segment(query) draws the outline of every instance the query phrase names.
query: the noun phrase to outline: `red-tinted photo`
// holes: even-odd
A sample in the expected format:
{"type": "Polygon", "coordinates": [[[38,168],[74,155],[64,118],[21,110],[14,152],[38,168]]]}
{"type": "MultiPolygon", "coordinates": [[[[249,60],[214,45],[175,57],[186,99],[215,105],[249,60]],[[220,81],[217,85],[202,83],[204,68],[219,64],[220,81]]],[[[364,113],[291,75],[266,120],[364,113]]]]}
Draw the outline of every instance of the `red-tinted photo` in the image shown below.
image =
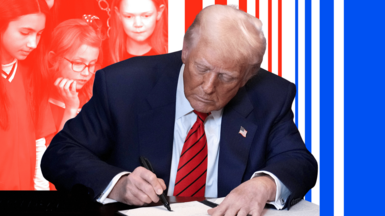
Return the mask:
{"type": "Polygon", "coordinates": [[[7,0],[0,0],[0,57],[2,68],[0,82],[0,138],[1,142],[0,161],[0,190],[55,190],[54,186],[44,179],[40,170],[40,160],[46,148],[56,133],[62,129],[67,120],[75,117],[82,107],[92,96],[94,76],[97,70],[117,62],[136,56],[164,54],[168,52],[168,0],[7,0]]]}

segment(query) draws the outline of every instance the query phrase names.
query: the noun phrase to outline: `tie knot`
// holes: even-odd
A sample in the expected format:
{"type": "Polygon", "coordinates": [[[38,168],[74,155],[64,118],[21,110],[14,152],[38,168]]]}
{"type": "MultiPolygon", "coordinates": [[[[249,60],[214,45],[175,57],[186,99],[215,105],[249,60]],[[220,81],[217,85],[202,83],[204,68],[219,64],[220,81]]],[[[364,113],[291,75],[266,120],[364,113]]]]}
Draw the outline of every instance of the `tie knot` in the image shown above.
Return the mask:
{"type": "Polygon", "coordinates": [[[211,113],[202,113],[195,110],[194,109],[194,113],[198,115],[196,116],[200,117],[198,118],[202,120],[203,123],[205,120],[211,113]]]}

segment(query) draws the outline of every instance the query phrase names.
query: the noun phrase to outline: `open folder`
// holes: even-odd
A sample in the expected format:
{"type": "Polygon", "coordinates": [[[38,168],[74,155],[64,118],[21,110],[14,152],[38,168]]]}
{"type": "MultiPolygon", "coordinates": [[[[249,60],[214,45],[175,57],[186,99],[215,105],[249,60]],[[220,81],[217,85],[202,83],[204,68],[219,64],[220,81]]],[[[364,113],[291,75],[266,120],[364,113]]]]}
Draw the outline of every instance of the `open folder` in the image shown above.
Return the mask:
{"type": "MultiPolygon", "coordinates": [[[[207,205],[197,201],[192,201],[194,202],[177,203],[169,205],[173,211],[171,212],[167,210],[164,206],[147,207],[143,207],[135,209],[121,211],[119,212],[121,215],[134,216],[193,216],[208,216],[207,211],[211,207],[207,205]]],[[[263,216],[319,216],[319,206],[304,200],[302,200],[297,204],[292,207],[288,210],[264,209],[262,213],[263,216]]],[[[224,198],[219,198],[217,199],[209,199],[212,203],[220,204],[224,198]]]]}

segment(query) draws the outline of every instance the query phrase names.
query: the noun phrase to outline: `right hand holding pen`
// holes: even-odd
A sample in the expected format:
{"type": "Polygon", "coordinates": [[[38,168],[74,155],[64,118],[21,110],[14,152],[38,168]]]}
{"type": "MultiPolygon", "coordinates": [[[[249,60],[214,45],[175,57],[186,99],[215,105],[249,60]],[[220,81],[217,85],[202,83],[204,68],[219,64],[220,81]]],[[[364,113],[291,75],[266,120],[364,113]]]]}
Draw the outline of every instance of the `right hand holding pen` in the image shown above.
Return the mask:
{"type": "Polygon", "coordinates": [[[108,197],[117,201],[125,203],[129,205],[133,205],[140,206],[153,202],[158,203],[159,199],[158,195],[162,194],[166,187],[165,183],[161,178],[157,178],[155,174],[143,167],[137,167],[133,172],[126,176],[121,177],[116,184],[110,193],[108,197]]]}
{"type": "Polygon", "coordinates": [[[76,81],[67,79],[62,77],[60,77],[55,81],[54,85],[57,89],[62,98],[64,103],[65,103],[66,109],[76,109],[76,111],[79,107],[80,103],[78,96],[78,92],[76,92],[76,81]]]}

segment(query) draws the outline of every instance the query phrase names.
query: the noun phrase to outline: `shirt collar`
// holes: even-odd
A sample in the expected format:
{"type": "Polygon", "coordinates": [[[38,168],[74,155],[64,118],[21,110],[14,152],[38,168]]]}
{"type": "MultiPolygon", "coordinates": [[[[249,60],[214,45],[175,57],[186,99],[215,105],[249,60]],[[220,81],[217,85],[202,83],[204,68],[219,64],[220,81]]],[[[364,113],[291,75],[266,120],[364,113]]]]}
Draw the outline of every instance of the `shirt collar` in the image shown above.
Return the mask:
{"type": "Polygon", "coordinates": [[[2,71],[0,71],[3,78],[7,79],[10,83],[14,79],[17,69],[17,59],[13,59],[15,60],[10,63],[6,64],[2,64],[2,71]]]}
{"type": "MultiPolygon", "coordinates": [[[[180,71],[177,85],[176,104],[176,111],[175,118],[176,120],[182,117],[187,114],[191,113],[193,110],[192,106],[190,104],[185,95],[184,88],[184,81],[183,76],[185,65],[186,64],[182,64],[180,71]]],[[[215,120],[219,118],[221,118],[222,114],[223,108],[221,109],[216,111],[212,111],[211,114],[215,120]]]]}

